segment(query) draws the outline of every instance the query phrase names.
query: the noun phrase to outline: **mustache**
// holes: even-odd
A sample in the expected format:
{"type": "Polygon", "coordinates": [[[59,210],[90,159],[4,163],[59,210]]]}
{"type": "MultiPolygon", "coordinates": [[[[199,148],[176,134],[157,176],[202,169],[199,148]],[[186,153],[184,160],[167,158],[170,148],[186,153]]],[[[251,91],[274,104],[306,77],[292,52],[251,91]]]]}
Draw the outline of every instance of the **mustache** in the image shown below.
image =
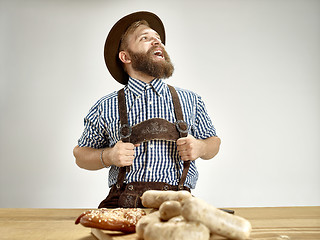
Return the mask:
{"type": "Polygon", "coordinates": [[[152,46],[147,52],[148,56],[149,54],[153,54],[154,51],[160,49],[161,49],[163,55],[165,59],[168,59],[168,54],[165,49],[164,47],[160,46],[152,46]]]}

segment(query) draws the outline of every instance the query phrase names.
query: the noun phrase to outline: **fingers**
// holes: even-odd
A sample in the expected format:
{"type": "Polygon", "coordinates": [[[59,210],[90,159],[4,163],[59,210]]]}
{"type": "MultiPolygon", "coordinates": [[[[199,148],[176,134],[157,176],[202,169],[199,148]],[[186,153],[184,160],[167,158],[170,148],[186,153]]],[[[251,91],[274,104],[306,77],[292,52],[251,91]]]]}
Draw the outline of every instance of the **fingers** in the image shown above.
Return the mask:
{"type": "Polygon", "coordinates": [[[196,139],[188,135],[187,137],[178,139],[176,143],[177,143],[177,149],[180,157],[182,161],[187,161],[191,160],[192,161],[198,158],[198,155],[196,145],[196,139]]]}
{"type": "Polygon", "coordinates": [[[190,160],[190,153],[191,155],[190,148],[190,143],[185,139],[182,138],[177,140],[177,148],[179,155],[181,159],[181,160],[186,161],[190,160]]]}
{"type": "Polygon", "coordinates": [[[128,166],[132,165],[134,158],[135,151],[134,148],[135,148],[134,144],[130,143],[123,143],[123,141],[119,149],[119,159],[120,163],[118,163],[122,166],[128,166]]]}
{"type": "Polygon", "coordinates": [[[130,143],[125,143],[121,141],[119,141],[114,147],[113,151],[112,160],[112,161],[114,165],[119,167],[128,166],[132,165],[134,159],[135,149],[136,146],[134,144],[130,143]]]}
{"type": "Polygon", "coordinates": [[[193,156],[193,153],[191,149],[181,148],[179,149],[178,150],[179,155],[181,159],[181,160],[186,161],[193,160],[197,159],[193,156]]]}

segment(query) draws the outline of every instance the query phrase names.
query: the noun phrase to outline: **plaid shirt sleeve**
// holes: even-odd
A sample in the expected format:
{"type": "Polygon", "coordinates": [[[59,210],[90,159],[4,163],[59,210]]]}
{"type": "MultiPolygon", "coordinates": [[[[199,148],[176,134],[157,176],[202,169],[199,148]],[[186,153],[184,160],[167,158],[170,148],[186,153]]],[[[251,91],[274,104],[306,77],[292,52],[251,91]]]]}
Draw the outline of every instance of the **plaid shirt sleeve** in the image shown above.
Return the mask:
{"type": "Polygon", "coordinates": [[[217,136],[216,131],[208,114],[206,109],[205,104],[202,99],[198,94],[197,96],[196,113],[194,125],[192,129],[192,133],[195,138],[201,139],[205,139],[213,136],[217,136]]]}
{"type": "Polygon", "coordinates": [[[96,105],[92,107],[87,115],[84,119],[84,130],[82,134],[82,135],[78,141],[78,145],[81,147],[102,148],[108,146],[108,137],[107,137],[103,127],[103,121],[100,112],[99,108],[99,104],[97,103],[96,105]]]}

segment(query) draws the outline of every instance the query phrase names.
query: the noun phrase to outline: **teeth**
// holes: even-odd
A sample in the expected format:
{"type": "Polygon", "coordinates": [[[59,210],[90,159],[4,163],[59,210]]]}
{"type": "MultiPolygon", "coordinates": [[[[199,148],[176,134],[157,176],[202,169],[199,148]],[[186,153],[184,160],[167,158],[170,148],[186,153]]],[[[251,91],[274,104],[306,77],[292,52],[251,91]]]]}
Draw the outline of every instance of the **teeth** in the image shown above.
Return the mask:
{"type": "Polygon", "coordinates": [[[158,50],[154,52],[154,55],[161,57],[162,57],[162,51],[158,50]]]}

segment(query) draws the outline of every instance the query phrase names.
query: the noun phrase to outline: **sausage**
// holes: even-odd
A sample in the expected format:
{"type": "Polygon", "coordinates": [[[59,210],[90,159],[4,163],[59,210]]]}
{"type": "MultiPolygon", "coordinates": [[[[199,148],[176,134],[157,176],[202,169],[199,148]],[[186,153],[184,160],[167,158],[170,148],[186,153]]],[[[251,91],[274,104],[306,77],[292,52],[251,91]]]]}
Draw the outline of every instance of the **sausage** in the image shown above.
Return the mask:
{"type": "Polygon", "coordinates": [[[142,204],[144,207],[149,208],[156,208],[158,209],[162,203],[166,201],[173,200],[181,202],[185,199],[192,197],[191,193],[185,190],[177,191],[171,191],[149,190],[145,192],[144,192],[141,198],[142,204]]]}
{"type": "Polygon", "coordinates": [[[241,217],[230,214],[218,209],[202,200],[196,197],[187,199],[183,202],[182,211],[182,216],[188,221],[196,221],[202,223],[207,226],[211,233],[214,233],[225,237],[229,239],[245,239],[249,238],[252,228],[250,222],[245,219],[241,217]]]}
{"type": "Polygon", "coordinates": [[[160,214],[158,210],[147,215],[142,217],[138,222],[136,226],[136,231],[138,238],[139,239],[143,239],[145,229],[149,223],[150,224],[151,224],[162,221],[160,219],[160,214]]]}
{"type": "Polygon", "coordinates": [[[160,215],[160,219],[166,221],[174,217],[181,215],[181,206],[180,202],[176,201],[166,201],[161,204],[159,208],[160,215]]]}
{"type": "Polygon", "coordinates": [[[183,215],[179,215],[179,216],[174,217],[168,220],[168,222],[185,222],[185,219],[181,216],[183,215]]]}
{"type": "Polygon", "coordinates": [[[147,240],[181,240],[208,240],[210,236],[209,229],[201,223],[197,222],[160,222],[156,223],[150,224],[146,227],[144,234],[144,239],[147,240]]]}

